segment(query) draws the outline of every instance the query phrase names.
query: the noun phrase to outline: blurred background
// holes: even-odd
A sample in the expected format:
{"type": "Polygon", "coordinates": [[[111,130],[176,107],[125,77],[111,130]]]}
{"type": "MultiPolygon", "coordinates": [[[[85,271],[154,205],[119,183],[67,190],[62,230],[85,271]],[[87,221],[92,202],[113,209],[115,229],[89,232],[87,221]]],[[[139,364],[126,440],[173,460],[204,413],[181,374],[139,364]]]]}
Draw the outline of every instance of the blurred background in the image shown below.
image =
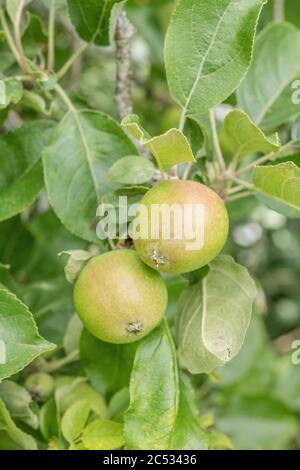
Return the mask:
{"type": "MultiPolygon", "coordinates": [[[[201,417],[204,426],[214,426],[229,437],[230,441],[220,442],[220,446],[251,449],[300,449],[300,364],[292,364],[293,342],[300,339],[300,220],[291,220],[261,205],[258,199],[250,198],[230,204],[231,234],[225,250],[249,269],[260,290],[251,326],[242,351],[236,359],[211,377],[201,376],[193,378],[196,387],[201,417]]],[[[65,261],[56,255],[62,250],[86,248],[86,243],[73,237],[60,223],[42,195],[36,208],[0,225],[0,262],[11,266],[10,274],[0,263],[0,279],[17,292],[33,312],[42,335],[50,341],[61,344],[73,311],[71,294],[72,288],[65,280],[63,269],[65,261]]],[[[167,87],[163,58],[163,45],[166,28],[175,2],[170,0],[129,0],[127,11],[130,19],[137,29],[132,45],[133,70],[132,85],[134,112],[139,114],[148,131],[157,134],[177,125],[180,111],[172,101],[167,87]]],[[[78,102],[106,112],[115,117],[115,66],[114,49],[91,47],[74,65],[71,72],[65,79],[64,85],[78,102]]],[[[57,63],[58,69],[70,55],[70,50],[76,50],[81,43],[71,27],[65,12],[63,0],[58,0],[61,5],[56,35],[57,63]]],[[[36,13],[46,18],[46,2],[39,0],[32,3],[28,20],[36,25],[24,40],[26,51],[33,54],[43,53],[42,49],[36,50],[38,44],[42,44],[46,26],[37,18],[36,13]]],[[[8,116],[0,115],[0,120],[4,130],[16,126],[39,113],[41,104],[28,101],[21,114],[14,111],[8,116]]],[[[168,279],[171,302],[169,309],[170,320],[174,316],[176,302],[185,282],[180,278],[168,279]]],[[[300,2],[295,0],[286,0],[286,19],[300,27],[300,2]]],[[[264,9],[258,28],[261,29],[272,20],[273,5],[270,1],[264,9]]],[[[5,46],[0,42],[1,72],[8,70],[11,64],[5,61],[5,46]]],[[[197,144],[199,151],[203,142],[200,129],[197,144]]],[[[232,106],[236,103],[233,95],[227,102],[232,106]]],[[[300,165],[300,155],[294,155],[293,160],[300,165]]]]}

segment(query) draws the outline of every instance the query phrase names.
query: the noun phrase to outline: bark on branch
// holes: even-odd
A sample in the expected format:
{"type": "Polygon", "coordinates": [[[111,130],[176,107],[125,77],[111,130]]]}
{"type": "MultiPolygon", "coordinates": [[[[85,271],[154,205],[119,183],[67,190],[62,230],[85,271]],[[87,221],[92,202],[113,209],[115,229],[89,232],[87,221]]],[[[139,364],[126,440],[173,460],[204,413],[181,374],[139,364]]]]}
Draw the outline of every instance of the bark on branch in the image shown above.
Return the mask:
{"type": "Polygon", "coordinates": [[[117,109],[120,120],[121,120],[133,111],[132,107],[131,90],[131,80],[132,76],[131,71],[131,47],[130,42],[135,33],[135,29],[128,19],[126,13],[123,11],[119,16],[117,22],[115,35],[116,47],[117,76],[116,79],[116,99],[117,109]]]}

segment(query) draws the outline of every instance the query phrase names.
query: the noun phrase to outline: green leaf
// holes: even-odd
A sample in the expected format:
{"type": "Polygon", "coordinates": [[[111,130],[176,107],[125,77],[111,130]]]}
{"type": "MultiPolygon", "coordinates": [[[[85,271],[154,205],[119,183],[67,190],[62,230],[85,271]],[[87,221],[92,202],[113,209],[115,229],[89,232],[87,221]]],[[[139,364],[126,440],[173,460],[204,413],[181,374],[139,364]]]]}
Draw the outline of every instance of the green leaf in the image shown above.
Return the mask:
{"type": "Polygon", "coordinates": [[[299,189],[300,185],[300,168],[292,162],[282,163],[282,164],[266,166],[257,166],[254,171],[252,179],[256,189],[260,191],[258,198],[259,197],[268,206],[272,209],[289,217],[300,218],[300,193],[299,189]]]}
{"type": "Polygon", "coordinates": [[[6,0],[6,8],[12,22],[14,24],[16,20],[16,18],[20,11],[20,8],[23,8],[27,6],[32,0],[24,0],[22,3],[24,4],[21,4],[21,1],[19,0],[6,0]]]}
{"type": "Polygon", "coordinates": [[[112,182],[123,184],[129,184],[136,185],[144,183],[149,181],[152,179],[155,169],[153,165],[150,161],[145,158],[136,156],[128,156],[122,158],[116,162],[111,167],[108,172],[108,179],[112,182]]]}
{"type": "MultiPolygon", "coordinates": [[[[61,436],[58,437],[54,436],[48,444],[48,450],[60,450],[58,451],[66,450],[66,447],[65,442],[61,437],[61,436]]],[[[77,446],[76,449],[72,449],[75,450],[77,450],[77,446]]],[[[82,450],[84,449],[79,449],[82,450]]]]}
{"type": "MultiPolygon", "coordinates": [[[[52,326],[59,332],[54,321],[59,321],[61,330],[59,335],[61,339],[64,332],[63,323],[65,326],[69,319],[69,315],[74,313],[74,309],[71,298],[71,286],[66,283],[63,275],[63,271],[65,264],[65,260],[57,254],[63,250],[72,250],[74,246],[78,249],[87,249],[87,243],[73,236],[60,222],[53,211],[50,208],[44,212],[40,210],[36,213],[34,217],[27,218],[23,218],[27,230],[34,239],[34,259],[32,259],[33,254],[24,254],[25,262],[21,263],[22,269],[26,268],[26,274],[28,281],[34,281],[34,284],[27,285],[26,291],[32,291],[34,299],[34,310],[44,308],[48,303],[53,305],[61,300],[64,306],[61,310],[61,316],[57,312],[52,312],[52,326]],[[53,298],[53,291],[55,294],[53,298]]],[[[45,200],[45,193],[42,193],[39,203],[38,210],[45,200]]],[[[30,295],[30,299],[27,305],[32,302],[30,295]]],[[[45,317],[40,320],[45,321],[45,317]]]]}
{"type": "Polygon", "coordinates": [[[204,148],[206,141],[206,137],[205,132],[200,123],[193,117],[189,118],[187,118],[186,121],[184,128],[184,133],[188,139],[188,140],[190,144],[194,155],[197,155],[199,151],[203,148],[204,148]]]}
{"type": "Polygon", "coordinates": [[[107,413],[106,406],[105,402],[102,396],[87,383],[85,378],[79,377],[75,380],[71,380],[66,384],[58,388],[55,393],[55,397],[58,411],[61,414],[65,412],[68,408],[79,401],[83,398],[89,402],[90,409],[95,413],[101,418],[105,418],[107,413]]]}
{"type": "Polygon", "coordinates": [[[124,231],[126,223],[131,222],[135,217],[131,215],[136,211],[137,206],[140,202],[144,194],[150,190],[149,186],[130,186],[124,187],[124,186],[115,191],[106,194],[102,197],[101,204],[102,213],[107,212],[107,224],[109,220],[114,227],[116,223],[117,232],[120,236],[124,231]],[[109,208],[114,208],[114,211],[110,212],[109,208]],[[123,215],[120,217],[121,210],[123,215]]]}
{"type": "Polygon", "coordinates": [[[40,411],[40,430],[43,436],[47,441],[54,437],[58,437],[60,432],[59,429],[58,414],[55,400],[52,398],[46,402],[42,407],[40,411]]]}
{"type": "MultiPolygon", "coordinates": [[[[49,279],[31,283],[22,293],[26,304],[29,305],[36,321],[40,332],[52,342],[61,345],[63,341],[64,335],[71,317],[74,312],[74,307],[72,301],[72,286],[66,282],[64,276],[49,279]]],[[[34,255],[37,262],[33,265],[34,277],[40,269],[41,263],[48,263],[52,261],[49,251],[40,250],[36,250],[34,255]]],[[[53,276],[52,272],[55,268],[63,271],[63,267],[58,264],[50,269],[49,274],[53,276]]],[[[52,237],[54,232],[50,232],[52,237]]]]}
{"type": "Polygon", "coordinates": [[[83,325],[80,319],[77,314],[74,314],[69,321],[63,341],[63,345],[66,355],[67,355],[79,349],[80,338],[82,333],[83,327],[83,325]]]}
{"type": "MultiPolygon", "coordinates": [[[[1,268],[0,275],[0,282],[13,292],[18,296],[21,296],[20,289],[20,285],[16,279],[15,273],[22,269],[29,259],[32,246],[32,240],[19,217],[14,218],[1,223],[0,238],[0,245],[1,261],[10,265],[10,271],[1,268]],[[10,249],[9,246],[13,246],[13,250],[10,249]],[[12,275],[12,270],[14,273],[15,278],[12,275]],[[11,243],[7,243],[8,239],[11,243]]],[[[25,301],[27,305],[29,304],[25,301]]]]}
{"type": "Polygon", "coordinates": [[[234,450],[234,446],[230,439],[224,434],[214,431],[213,431],[209,433],[209,450],[234,450]]]}
{"type": "Polygon", "coordinates": [[[257,314],[253,314],[249,328],[243,345],[238,355],[230,362],[223,367],[217,370],[217,374],[222,387],[232,387],[242,382],[246,385],[247,391],[256,392],[262,388],[263,390],[269,383],[269,375],[272,375],[271,365],[274,360],[274,356],[268,346],[267,336],[262,315],[257,314]],[[270,370],[270,374],[266,374],[266,369],[270,370]]]}
{"type": "Polygon", "coordinates": [[[286,122],[293,116],[299,113],[298,107],[292,101],[292,90],[291,85],[294,79],[300,76],[300,31],[292,25],[288,23],[275,23],[268,26],[259,36],[256,42],[254,53],[253,61],[246,77],[238,90],[238,102],[240,107],[246,111],[256,124],[266,130],[275,128],[286,122]]]}
{"type": "Polygon", "coordinates": [[[9,380],[4,380],[0,385],[0,396],[11,415],[13,419],[16,419],[22,421],[34,429],[37,429],[39,425],[38,416],[33,412],[31,407],[32,403],[32,398],[28,391],[23,387],[14,382],[9,380]]]}
{"type": "Polygon", "coordinates": [[[278,135],[276,135],[276,141],[271,140],[253,123],[245,112],[238,110],[234,110],[226,116],[223,128],[220,135],[220,139],[223,151],[225,155],[236,161],[240,161],[245,157],[257,152],[265,154],[272,153],[280,149],[280,143],[278,135]]]}
{"type": "Polygon", "coordinates": [[[108,410],[108,417],[114,421],[121,422],[125,421],[124,420],[124,415],[129,406],[130,400],[129,392],[129,388],[128,387],[124,387],[113,395],[109,403],[108,410]]]}
{"type": "Polygon", "coordinates": [[[112,42],[115,26],[116,19],[122,8],[126,2],[126,0],[68,0],[68,8],[71,20],[77,32],[82,39],[88,42],[93,42],[98,45],[103,46],[107,46],[112,42]]]}
{"type": "Polygon", "coordinates": [[[300,366],[292,363],[291,358],[289,353],[287,356],[281,357],[279,361],[277,361],[276,379],[276,383],[274,391],[277,398],[283,403],[292,411],[299,414],[300,410],[300,374],[295,372],[295,368],[300,366]]]}
{"type": "Polygon", "coordinates": [[[5,85],[6,83],[6,101],[5,106],[7,106],[12,103],[15,104],[20,103],[18,102],[22,99],[23,93],[23,88],[22,84],[20,80],[14,79],[8,79],[10,80],[6,80],[5,85]]]}
{"type": "MultiPolygon", "coordinates": [[[[55,2],[56,10],[58,10],[61,14],[61,12],[65,12],[66,2],[66,0],[55,0],[55,2]]],[[[45,8],[49,9],[51,5],[52,4],[48,1],[50,0],[41,0],[41,1],[44,5],[45,8]]]]}
{"type": "Polygon", "coordinates": [[[111,450],[118,449],[122,447],[124,443],[123,430],[123,426],[122,424],[107,420],[96,420],[91,423],[87,426],[83,432],[82,440],[85,447],[90,450],[111,450]]]}
{"type": "Polygon", "coordinates": [[[241,81],[247,70],[251,60],[253,44],[257,21],[265,0],[246,0],[242,2],[235,0],[208,0],[204,2],[197,0],[182,0],[178,2],[170,23],[166,38],[165,51],[165,57],[167,76],[170,90],[177,103],[181,105],[187,115],[203,114],[210,108],[222,102],[232,93],[241,81]]]}
{"type": "Polygon", "coordinates": [[[89,404],[89,402],[85,399],[76,402],[68,408],[63,416],[61,424],[62,433],[65,439],[71,444],[76,438],[78,438],[84,428],[91,410],[89,404]]]}
{"type": "Polygon", "coordinates": [[[166,170],[177,164],[187,162],[195,162],[195,159],[189,143],[187,139],[183,133],[177,129],[171,129],[164,134],[156,137],[152,137],[142,128],[138,115],[128,115],[122,122],[122,126],[126,128],[141,144],[146,146],[153,154],[157,161],[159,167],[166,170]]]}
{"type": "Polygon", "coordinates": [[[29,108],[37,112],[37,113],[41,113],[48,116],[51,116],[52,109],[51,106],[48,110],[46,101],[42,96],[37,93],[33,92],[34,91],[25,90],[23,94],[21,105],[25,107],[29,108]]]}
{"type": "Polygon", "coordinates": [[[193,391],[186,378],[179,376],[176,354],[172,338],[166,324],[162,324],[159,328],[155,329],[152,333],[140,342],[136,355],[130,383],[130,406],[125,415],[125,438],[126,448],[130,450],[150,449],[155,450],[186,450],[202,450],[207,448],[207,439],[199,423],[194,403],[193,391]]]}
{"type": "Polygon", "coordinates": [[[5,345],[6,355],[6,362],[0,366],[0,381],[12,375],[17,373],[42,353],[54,349],[55,345],[48,342],[39,335],[31,313],[28,309],[17,297],[2,286],[0,286],[0,341],[5,345]]]}
{"type": "Polygon", "coordinates": [[[86,448],[82,442],[77,443],[79,444],[72,443],[69,448],[69,450],[85,451],[90,450],[86,448]]]}
{"type": "Polygon", "coordinates": [[[94,337],[84,330],[81,338],[80,349],[81,364],[86,374],[89,378],[93,386],[101,393],[106,395],[114,393],[128,384],[134,358],[136,348],[136,344],[122,345],[117,345],[104,342],[94,337]]]}
{"type": "Polygon", "coordinates": [[[54,90],[57,83],[57,78],[54,72],[48,75],[50,76],[45,76],[37,80],[38,85],[42,92],[46,92],[54,90]]]}
{"type": "Polygon", "coordinates": [[[202,268],[198,269],[198,270],[187,273],[182,274],[181,276],[185,279],[187,280],[190,285],[198,284],[204,277],[206,277],[209,271],[209,265],[207,265],[202,268]]]}
{"type": "Polygon", "coordinates": [[[298,428],[298,424],[296,416],[290,413],[282,403],[271,396],[268,389],[265,394],[257,394],[254,396],[243,396],[233,392],[230,400],[226,407],[221,408],[217,415],[216,424],[217,428],[229,436],[235,446],[239,450],[283,450],[288,449],[297,435],[298,428]]]}
{"type": "Polygon", "coordinates": [[[177,418],[174,425],[172,439],[170,445],[170,449],[179,450],[183,449],[190,450],[206,450],[208,445],[208,437],[203,430],[200,423],[198,414],[199,412],[196,405],[196,397],[193,389],[187,377],[181,374],[179,382],[179,406],[177,414],[177,418]]]}
{"type": "Polygon", "coordinates": [[[26,434],[17,427],[11,418],[9,413],[3,401],[0,398],[0,450],[37,450],[37,446],[35,440],[30,436],[26,434]]]}
{"type": "Polygon", "coordinates": [[[44,169],[46,185],[50,201],[57,215],[67,228],[76,235],[90,241],[97,241],[95,225],[97,208],[101,201],[102,196],[116,187],[107,180],[107,171],[112,164],[120,158],[138,151],[123,131],[113,119],[103,113],[92,111],[79,112],[75,111],[68,113],[61,123],[56,128],[50,145],[44,152],[44,169]]]}
{"type": "Polygon", "coordinates": [[[9,70],[16,62],[16,60],[12,53],[6,40],[5,33],[2,31],[0,31],[0,43],[1,59],[0,66],[1,78],[4,78],[3,74],[8,73],[6,74],[10,74],[11,70],[9,70]]]}
{"type": "Polygon", "coordinates": [[[211,373],[215,368],[228,362],[236,356],[241,348],[250,322],[252,308],[257,292],[253,281],[245,268],[239,265],[229,256],[220,256],[211,263],[208,275],[203,279],[202,283],[187,288],[183,294],[178,306],[178,322],[177,326],[179,347],[179,357],[184,367],[194,374],[204,373],[211,373]]]}
{"type": "Polygon", "coordinates": [[[0,165],[1,169],[0,188],[0,221],[10,218],[21,212],[34,202],[43,187],[43,178],[41,161],[40,160],[44,146],[49,142],[52,124],[45,121],[37,121],[33,123],[27,124],[16,130],[0,136],[0,165]]]}
{"type": "Polygon", "coordinates": [[[5,108],[7,100],[6,95],[6,84],[4,80],[0,80],[0,106],[5,108]]]}
{"type": "Polygon", "coordinates": [[[190,119],[194,119],[200,127],[202,131],[204,138],[204,148],[206,152],[207,155],[213,154],[214,150],[213,135],[212,128],[212,124],[210,114],[208,111],[206,114],[194,116],[190,119]]]}
{"type": "MultiPolygon", "coordinates": [[[[26,22],[23,28],[22,41],[23,47],[27,58],[35,58],[39,55],[40,51],[41,44],[46,44],[47,42],[48,33],[46,24],[42,18],[28,11],[26,13],[26,22]]],[[[56,7],[57,5],[57,0],[56,1],[56,7]]]]}
{"type": "Polygon", "coordinates": [[[293,143],[299,144],[300,142],[300,118],[299,116],[292,122],[291,135],[291,136],[293,143]]]}

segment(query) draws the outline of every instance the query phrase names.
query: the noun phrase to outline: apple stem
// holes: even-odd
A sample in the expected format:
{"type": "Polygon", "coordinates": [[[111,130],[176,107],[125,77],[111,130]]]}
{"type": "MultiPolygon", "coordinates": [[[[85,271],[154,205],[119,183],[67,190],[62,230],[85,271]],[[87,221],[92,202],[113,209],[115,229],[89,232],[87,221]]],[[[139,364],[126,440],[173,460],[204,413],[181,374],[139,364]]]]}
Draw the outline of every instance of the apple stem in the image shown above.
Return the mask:
{"type": "Polygon", "coordinates": [[[226,166],[225,163],[220,144],[218,136],[217,127],[216,125],[215,112],[213,108],[209,111],[210,122],[212,131],[212,135],[214,147],[217,159],[219,163],[220,169],[222,173],[226,170],[226,166]]]}

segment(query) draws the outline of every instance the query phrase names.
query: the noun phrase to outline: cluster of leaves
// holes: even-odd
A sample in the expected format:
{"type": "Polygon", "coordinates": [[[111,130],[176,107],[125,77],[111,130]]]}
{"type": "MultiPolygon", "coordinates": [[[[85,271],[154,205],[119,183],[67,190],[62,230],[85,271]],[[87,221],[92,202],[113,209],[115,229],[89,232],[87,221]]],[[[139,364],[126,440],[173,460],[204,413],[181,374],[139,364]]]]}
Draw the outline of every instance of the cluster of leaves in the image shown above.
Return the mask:
{"type": "MultiPolygon", "coordinates": [[[[86,332],[73,310],[70,285],[63,279],[64,261],[57,253],[71,255],[65,270],[68,281],[74,281],[77,272],[92,255],[111,248],[96,238],[96,208],[105,201],[115,201],[119,195],[127,195],[135,203],[156,179],[176,174],[208,184],[226,200],[234,229],[226,250],[254,272],[260,293],[255,309],[262,313],[262,286],[275,302],[279,294],[269,289],[276,267],[267,264],[284,245],[279,232],[264,246],[265,252],[273,245],[272,254],[265,255],[264,265],[245,234],[241,242],[241,225],[263,203],[267,214],[277,214],[286,233],[287,217],[300,217],[299,108],[292,102],[293,84],[299,77],[300,33],[296,26],[286,22],[267,24],[270,11],[263,0],[177,1],[146,1],[128,2],[127,13],[139,32],[133,43],[133,94],[135,110],[142,115],[148,130],[144,130],[137,115],[130,115],[120,123],[115,120],[114,89],[111,77],[115,60],[112,46],[116,21],[126,1],[55,0],[43,2],[6,0],[0,10],[1,27],[0,134],[0,250],[0,341],[5,344],[5,361],[0,367],[0,449],[162,449],[287,448],[296,443],[299,421],[299,376],[288,355],[279,358],[269,345],[261,316],[254,316],[246,337],[257,289],[246,268],[227,255],[219,257],[206,269],[184,277],[168,278],[169,306],[165,323],[136,345],[120,346],[103,343],[86,332]],[[153,155],[152,163],[139,154],[140,145],[153,155]]],[[[300,269],[291,255],[285,271],[294,270],[297,279],[300,269]]],[[[280,336],[282,328],[275,331],[269,328],[272,337],[280,336]]],[[[299,314],[289,328],[299,325],[299,314]]],[[[297,233],[297,225],[289,233],[297,233]]]]}

